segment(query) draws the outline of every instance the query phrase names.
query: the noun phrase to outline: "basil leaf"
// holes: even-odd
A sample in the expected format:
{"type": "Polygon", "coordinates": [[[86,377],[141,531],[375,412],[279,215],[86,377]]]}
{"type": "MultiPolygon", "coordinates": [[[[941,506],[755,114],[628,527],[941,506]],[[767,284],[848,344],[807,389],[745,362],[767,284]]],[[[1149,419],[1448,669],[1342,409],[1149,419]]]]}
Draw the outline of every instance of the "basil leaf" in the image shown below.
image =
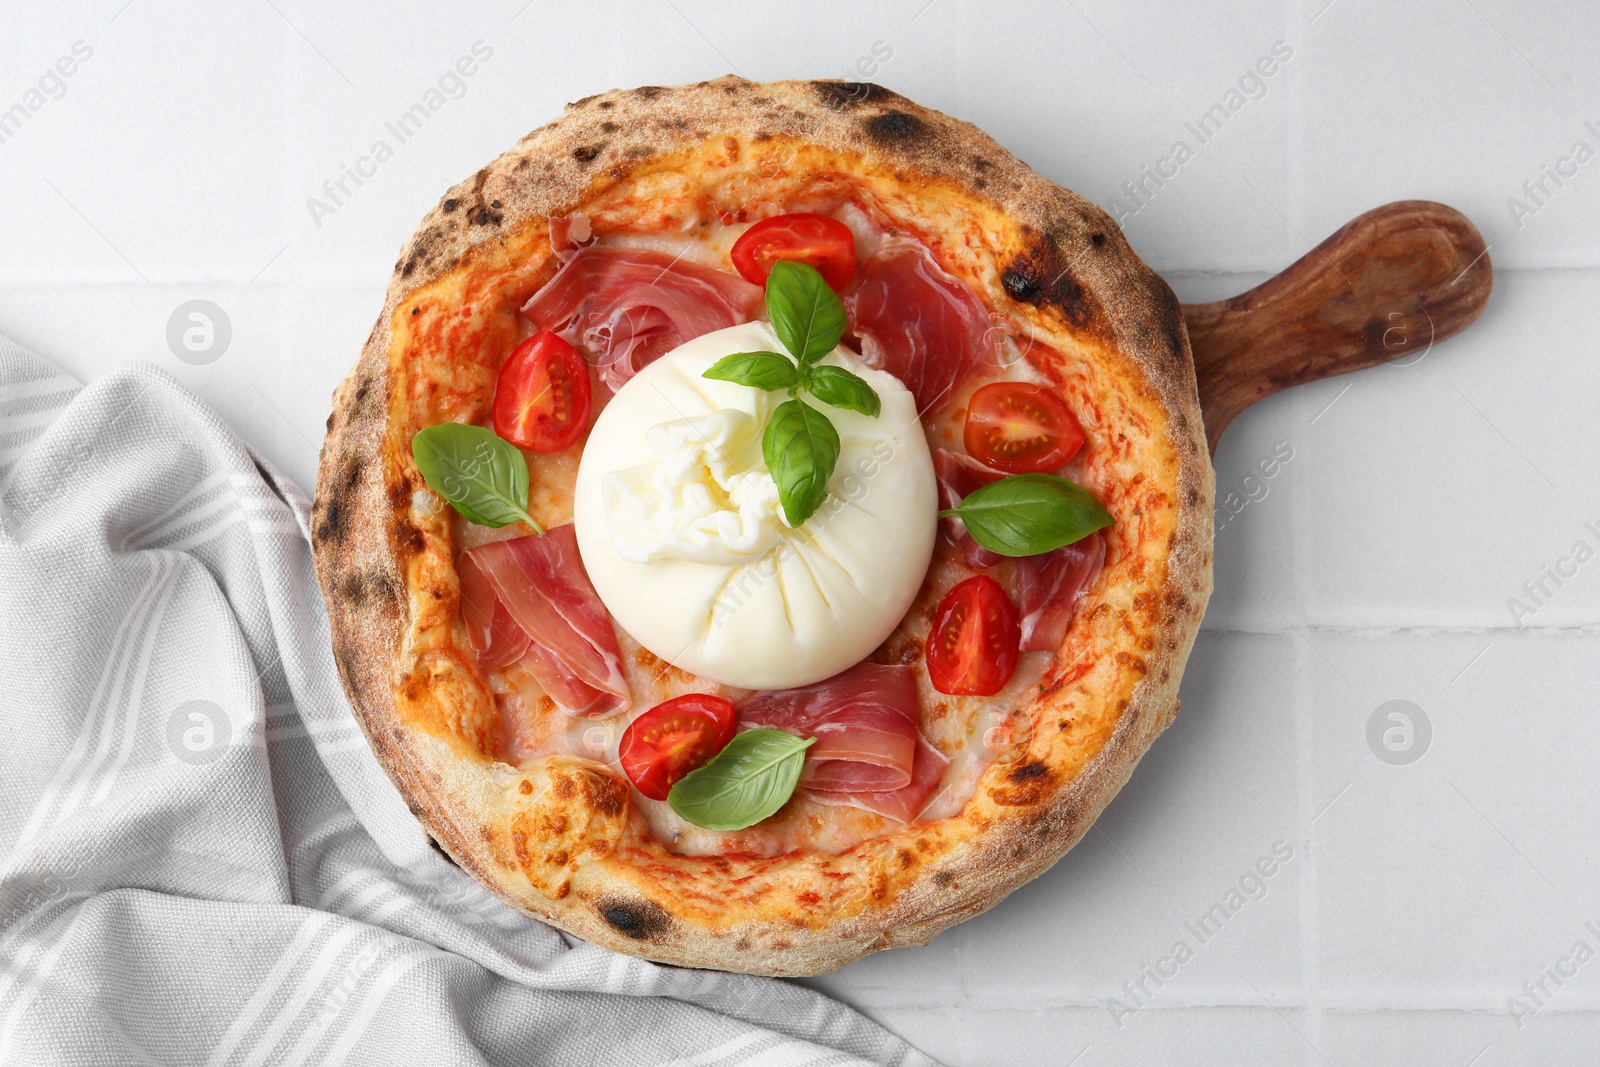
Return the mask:
{"type": "Polygon", "coordinates": [[[798,528],[812,515],[827,497],[829,482],[839,455],[840,443],[837,432],[825,415],[797,399],[791,399],[781,404],[773,411],[763,432],[762,445],[763,458],[778,489],[786,520],[791,528],[798,528]]]}
{"type": "Polygon", "coordinates": [[[727,381],[768,391],[788,389],[798,381],[797,365],[788,357],[774,352],[764,351],[733,354],[721,359],[703,374],[703,378],[727,381]]]}
{"type": "Polygon", "coordinates": [[[677,782],[668,793],[668,803],[677,814],[698,827],[722,831],[742,830],[772,815],[787,802],[795,790],[804,762],[804,752],[817,738],[803,739],[786,732],[765,728],[755,728],[738,733],[715,757],[677,782]]]}
{"type": "Polygon", "coordinates": [[[819,399],[832,406],[856,411],[874,418],[880,414],[881,408],[880,398],[868,383],[860,377],[845,369],[829,365],[815,365],[804,368],[802,383],[805,388],[819,399]]]}
{"type": "Polygon", "coordinates": [[[412,438],[412,454],[427,485],[442,496],[468,521],[496,528],[521,520],[542,535],[544,529],[528,514],[529,474],[525,457],[515,446],[482,427],[457,423],[443,423],[423,429],[412,438]]]}
{"type": "Polygon", "coordinates": [[[841,301],[815,268],[805,264],[779,259],[773,265],[765,290],[766,304],[773,327],[785,347],[802,365],[814,363],[839,345],[846,323],[846,315],[841,301]]]}
{"type": "Polygon", "coordinates": [[[1075,542],[1112,522],[1112,518],[1085,490],[1065,478],[1049,474],[1026,474],[1008,477],[969,493],[956,508],[941,511],[941,515],[959,517],[975,540],[984,547],[1004,556],[1019,557],[1041,554],[1075,542]]]}

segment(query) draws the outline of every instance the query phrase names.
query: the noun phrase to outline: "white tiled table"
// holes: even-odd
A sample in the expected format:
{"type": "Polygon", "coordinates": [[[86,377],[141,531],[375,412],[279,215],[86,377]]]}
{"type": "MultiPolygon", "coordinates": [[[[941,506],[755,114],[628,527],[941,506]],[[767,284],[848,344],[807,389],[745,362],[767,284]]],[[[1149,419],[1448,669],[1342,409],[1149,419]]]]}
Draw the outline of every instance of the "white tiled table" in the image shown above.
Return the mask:
{"type": "Polygon", "coordinates": [[[434,4],[411,0],[365,11],[292,1],[107,0],[11,8],[0,36],[0,108],[41,103],[0,145],[0,330],[85,378],[131,358],[156,361],[211,401],[247,439],[309,489],[330,393],[372,326],[398,245],[442,192],[571,100],[612,86],[689,81],[733,70],[753,78],[841,76],[866,58],[883,84],[982,126],[1048,176],[1106,206],[1179,138],[1280,40],[1294,53],[1124,226],[1137,249],[1190,301],[1230,295],[1280,268],[1357,212],[1396,198],[1431,197],[1465,210],[1492,245],[1497,292],[1479,324],[1408,367],[1384,367],[1273,398],[1234,423],[1217,457],[1219,488],[1258,496],[1218,534],[1217,590],[1182,690],[1183,711],[1085,842],[1051,872],[925,949],[885,953],[817,982],[952,1063],[1575,1064],[1600,1062],[1600,958],[1557,985],[1546,976],[1581,938],[1600,953],[1599,788],[1600,561],[1590,560],[1534,604],[1522,590],[1581,543],[1600,553],[1600,157],[1532,202],[1521,188],[1584,142],[1600,153],[1600,7],[1578,0],[1534,6],[1499,0],[1225,2],[1182,13],[1151,0],[985,5],[973,0],[795,4],[760,18],[707,1],[434,4]],[[333,213],[314,218],[309,203],[480,41],[493,55],[333,213]],[[165,341],[168,315],[195,297],[220,304],[234,330],[230,350],[209,366],[180,363],[165,341]],[[1367,744],[1368,716],[1391,699],[1420,706],[1433,728],[1426,756],[1405,766],[1380,761],[1367,744]],[[1202,942],[1190,927],[1243,880],[1242,904],[1202,942]],[[31,102],[26,94],[78,42],[93,54],[31,102]],[[1264,489],[1244,483],[1258,458],[1293,451],[1264,489]],[[1250,872],[1275,845],[1291,857],[1258,882],[1250,872]],[[1517,1019],[1507,998],[1539,1010],[1517,1019]]]}

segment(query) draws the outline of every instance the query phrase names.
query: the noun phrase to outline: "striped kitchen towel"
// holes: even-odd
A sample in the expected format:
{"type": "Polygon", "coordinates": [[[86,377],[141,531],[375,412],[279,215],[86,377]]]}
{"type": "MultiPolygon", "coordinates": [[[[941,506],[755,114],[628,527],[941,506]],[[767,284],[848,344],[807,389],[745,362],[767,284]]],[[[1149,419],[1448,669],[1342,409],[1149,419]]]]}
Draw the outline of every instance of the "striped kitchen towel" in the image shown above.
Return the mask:
{"type": "Polygon", "coordinates": [[[575,941],[506,907],[436,853],[365,745],[338,684],[307,540],[308,500],[167,373],[134,365],[85,386],[0,338],[0,702],[6,721],[0,768],[0,1063],[253,1065],[345,1062],[379,1064],[922,1064],[930,1061],[873,1021],[808,989],[781,981],[660,966],[575,941]]]}

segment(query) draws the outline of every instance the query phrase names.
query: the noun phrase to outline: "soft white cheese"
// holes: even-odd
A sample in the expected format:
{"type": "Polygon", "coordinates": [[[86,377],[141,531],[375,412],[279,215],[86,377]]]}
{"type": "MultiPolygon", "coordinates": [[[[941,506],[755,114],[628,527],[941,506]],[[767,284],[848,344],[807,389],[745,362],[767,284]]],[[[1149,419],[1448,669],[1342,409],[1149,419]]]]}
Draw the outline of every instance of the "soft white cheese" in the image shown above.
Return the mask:
{"type": "Polygon", "coordinates": [[[888,373],[864,367],[842,346],[822,360],[860,374],[878,392],[883,408],[877,419],[805,399],[826,413],[840,434],[841,450],[825,502],[807,522],[792,530],[784,520],[776,488],[761,457],[760,438],[769,413],[789,396],[701,377],[717,360],[732,353],[784,349],[767,323],[752,322],[693,339],[642,370],[613,397],[594,424],[580,462],[575,495],[575,530],[588,574],[616,623],[657,656],[697,675],[740,688],[775,689],[809,684],[844,670],[872,652],[897,627],[923,582],[937,531],[936,485],[931,459],[911,392],[888,373]]]}
{"type": "Polygon", "coordinates": [[[749,413],[730,408],[650,426],[645,437],[658,460],[602,476],[601,495],[613,544],[622,558],[639,564],[672,559],[727,565],[758,561],[781,540],[781,508],[777,486],[760,461],[762,425],[749,413]]]}

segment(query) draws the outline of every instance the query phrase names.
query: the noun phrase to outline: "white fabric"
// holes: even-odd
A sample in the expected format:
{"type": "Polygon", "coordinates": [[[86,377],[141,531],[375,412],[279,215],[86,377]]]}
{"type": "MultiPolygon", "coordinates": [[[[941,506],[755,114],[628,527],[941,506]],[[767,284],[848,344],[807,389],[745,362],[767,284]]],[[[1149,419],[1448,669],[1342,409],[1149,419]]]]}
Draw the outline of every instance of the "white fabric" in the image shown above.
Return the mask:
{"type": "Polygon", "coordinates": [[[0,1064],[352,1064],[917,1064],[931,1062],[874,1022],[810,990],[780,981],[658,966],[575,941],[500,904],[433,849],[366,747],[337,682],[307,540],[308,500],[261,461],[202,403],[161,370],[134,365],[84,386],[0,338],[0,701],[6,726],[0,756],[0,1064]]]}

